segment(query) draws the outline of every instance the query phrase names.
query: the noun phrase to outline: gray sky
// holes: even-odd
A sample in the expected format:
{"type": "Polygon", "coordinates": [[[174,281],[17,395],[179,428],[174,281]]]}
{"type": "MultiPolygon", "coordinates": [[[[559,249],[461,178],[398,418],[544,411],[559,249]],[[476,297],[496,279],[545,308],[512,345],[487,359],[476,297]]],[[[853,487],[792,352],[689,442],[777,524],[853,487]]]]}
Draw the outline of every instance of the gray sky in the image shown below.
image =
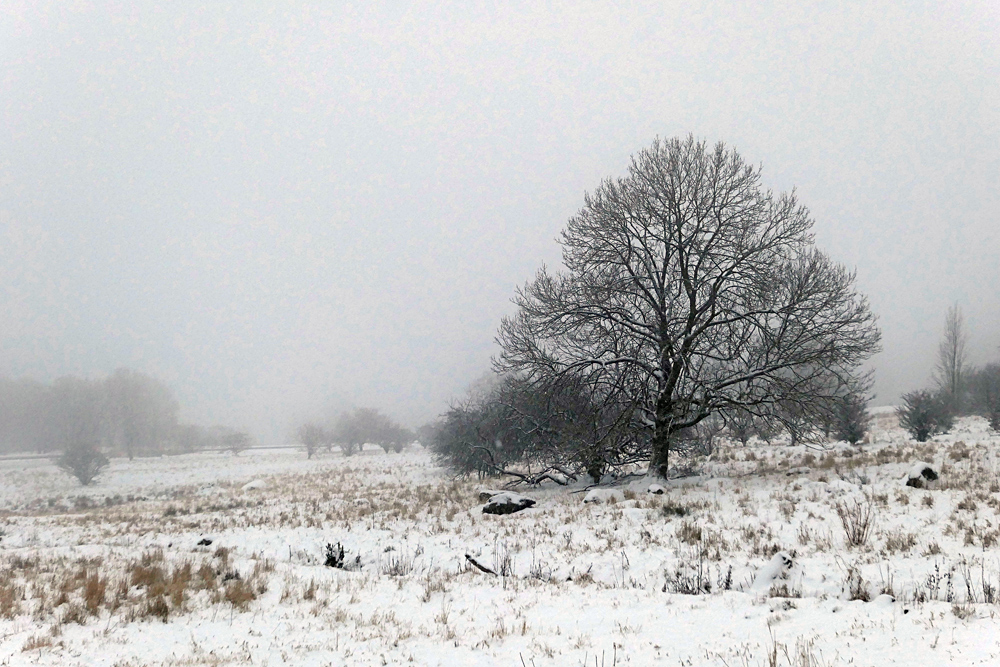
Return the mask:
{"type": "Polygon", "coordinates": [[[161,377],[176,391],[187,419],[246,427],[268,443],[281,439],[295,421],[331,405],[374,405],[414,426],[434,416],[488,367],[496,328],[516,288],[542,263],[559,263],[558,231],[603,177],[623,174],[630,156],[660,135],[723,140],[763,167],[766,184],[780,191],[794,187],[815,216],[817,245],[852,268],[880,317],[885,351],[876,358],[878,404],[927,383],[946,310],[957,301],[966,315],[975,362],[1000,358],[1000,3],[973,3],[613,3],[330,3],[328,8],[292,3],[93,3],[33,0],[0,6],[0,373],[48,380],[67,373],[99,377],[123,365],[161,377]]]}

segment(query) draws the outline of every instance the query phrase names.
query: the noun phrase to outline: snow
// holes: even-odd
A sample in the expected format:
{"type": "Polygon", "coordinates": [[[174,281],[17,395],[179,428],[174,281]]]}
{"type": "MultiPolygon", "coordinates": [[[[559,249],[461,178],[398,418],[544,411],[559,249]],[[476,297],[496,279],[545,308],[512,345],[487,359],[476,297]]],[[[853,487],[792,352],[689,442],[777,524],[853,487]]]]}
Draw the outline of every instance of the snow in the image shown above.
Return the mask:
{"type": "Polygon", "coordinates": [[[861,448],[835,444],[820,450],[803,446],[723,446],[697,476],[661,483],[663,495],[649,494],[650,478],[594,494],[616,502],[581,503],[585,480],[567,488],[549,482],[529,492],[539,502],[531,511],[504,516],[482,515],[476,480],[457,480],[423,449],[388,455],[377,449],[351,457],[326,454],[310,460],[293,448],[115,461],[93,487],[83,488],[46,460],[0,460],[0,600],[13,600],[18,608],[0,608],[0,665],[131,667],[197,665],[592,665],[765,665],[774,650],[779,664],[934,665],[1000,664],[1000,605],[984,600],[1000,583],[1000,439],[979,419],[962,419],[952,433],[918,444],[894,427],[861,448]],[[172,567],[205,565],[259,586],[245,608],[193,586],[165,621],[140,614],[144,590],[125,575],[144,558],[172,567]],[[848,547],[835,503],[870,500],[877,509],[874,533],[866,546],[848,547]],[[68,612],[82,607],[83,588],[73,583],[82,568],[107,578],[109,601],[123,581],[128,595],[118,609],[107,603],[73,621],[68,612]],[[928,462],[943,475],[933,492],[903,486],[917,462],[928,462]],[[679,594],[677,574],[702,577],[710,593],[679,594]],[[341,543],[349,570],[323,566],[325,546],[341,543]],[[483,574],[464,561],[466,552],[485,566],[504,575],[483,574]],[[855,577],[871,602],[850,599],[855,577]],[[66,584],[68,600],[59,601],[58,589],[66,584]]]}

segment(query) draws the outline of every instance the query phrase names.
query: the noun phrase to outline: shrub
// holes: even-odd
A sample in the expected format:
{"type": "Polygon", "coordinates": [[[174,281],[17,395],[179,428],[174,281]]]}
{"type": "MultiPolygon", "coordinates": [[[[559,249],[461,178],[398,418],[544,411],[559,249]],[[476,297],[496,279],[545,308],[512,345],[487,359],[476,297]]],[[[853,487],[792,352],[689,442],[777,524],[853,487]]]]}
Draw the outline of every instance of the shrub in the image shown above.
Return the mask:
{"type": "Polygon", "coordinates": [[[849,546],[863,546],[867,543],[874,529],[877,511],[874,503],[870,498],[864,501],[856,500],[849,503],[836,503],[836,511],[844,529],[849,546]]]}
{"type": "Polygon", "coordinates": [[[909,432],[919,442],[924,442],[933,435],[947,432],[952,427],[954,419],[953,414],[948,402],[939,394],[934,394],[924,389],[906,394],[902,398],[904,404],[897,409],[897,414],[901,426],[909,432]]]}
{"type": "Polygon", "coordinates": [[[329,543],[325,545],[324,552],[325,559],[323,564],[328,567],[332,567],[340,569],[344,569],[345,553],[343,546],[339,542],[335,545],[329,543]]]}

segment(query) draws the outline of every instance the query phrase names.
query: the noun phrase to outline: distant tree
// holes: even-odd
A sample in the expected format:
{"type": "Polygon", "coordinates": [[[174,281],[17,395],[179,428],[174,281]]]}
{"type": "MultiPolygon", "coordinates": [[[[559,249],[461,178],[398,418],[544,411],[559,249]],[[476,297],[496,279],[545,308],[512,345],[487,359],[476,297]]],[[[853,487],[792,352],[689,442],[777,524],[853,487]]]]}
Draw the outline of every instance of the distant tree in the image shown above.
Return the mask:
{"type": "Polygon", "coordinates": [[[608,412],[630,415],[634,435],[625,444],[646,443],[651,473],[666,477],[669,455],[681,433],[712,415],[750,409],[758,412],[794,404],[807,416],[856,378],[861,363],[879,350],[880,335],[865,298],[854,290],[855,276],[814,247],[809,214],[792,193],[776,195],[762,187],[760,171],[721,143],[713,149],[690,138],[656,141],[634,157],[626,177],[606,180],[589,196],[561,235],[565,272],[550,274],[544,267],[515,297],[517,312],[502,323],[497,337],[502,350],[495,370],[558,387],[557,379],[570,377],[584,386],[589,403],[610,405],[608,412]]]}
{"type": "Polygon", "coordinates": [[[964,319],[961,311],[957,304],[949,308],[946,318],[943,338],[939,346],[937,363],[935,367],[935,379],[939,389],[940,397],[946,401],[953,412],[960,414],[964,412],[964,395],[966,388],[966,377],[967,373],[966,358],[967,335],[965,331],[964,319]]]}
{"type": "Polygon", "coordinates": [[[764,415],[760,415],[744,410],[734,410],[728,415],[726,423],[726,430],[731,438],[737,440],[745,446],[754,436],[768,442],[774,435],[775,426],[771,417],[764,415]]]}
{"type": "Polygon", "coordinates": [[[946,433],[952,426],[954,420],[948,397],[925,390],[921,390],[902,395],[903,405],[897,409],[897,415],[901,426],[909,432],[919,442],[925,442],[930,437],[939,433],[946,433]]]}
{"type": "Polygon", "coordinates": [[[50,427],[52,401],[51,388],[35,380],[0,378],[0,452],[25,452],[29,451],[46,452],[61,448],[61,443],[55,442],[50,427]]]}
{"type": "Polygon", "coordinates": [[[863,394],[852,392],[838,400],[832,424],[837,438],[854,445],[863,440],[868,432],[870,422],[870,418],[867,408],[867,400],[863,394]]]}
{"type": "Polygon", "coordinates": [[[378,444],[388,453],[392,451],[400,454],[405,447],[415,441],[416,437],[412,431],[395,423],[391,423],[386,426],[377,439],[378,444]]]}
{"type": "Polygon", "coordinates": [[[1000,363],[991,363],[971,374],[969,379],[970,395],[973,411],[989,420],[990,425],[993,430],[1000,432],[1000,363]]]}
{"type": "Polygon", "coordinates": [[[297,431],[298,441],[303,445],[307,454],[307,458],[311,459],[318,450],[327,440],[327,435],[322,427],[313,423],[309,423],[301,425],[297,431]]]}
{"type": "Polygon", "coordinates": [[[351,412],[343,412],[337,420],[333,432],[334,440],[340,447],[345,456],[351,456],[362,449],[369,436],[367,425],[376,415],[377,411],[365,408],[358,408],[351,412]]]}
{"type": "Polygon", "coordinates": [[[433,421],[423,424],[416,429],[415,435],[417,440],[422,447],[428,448],[435,439],[437,433],[442,425],[441,420],[438,419],[433,421]]]}
{"type": "Polygon", "coordinates": [[[245,432],[239,431],[230,431],[223,436],[222,441],[222,447],[234,455],[238,455],[250,447],[252,443],[250,435],[245,432]]]}
{"type": "Polygon", "coordinates": [[[124,451],[130,460],[138,453],[158,453],[175,434],[178,424],[177,415],[179,407],[170,390],[159,380],[133,370],[121,368],[103,381],[104,406],[102,410],[108,435],[113,445],[124,451]]]}
{"type": "Polygon", "coordinates": [[[173,441],[176,451],[185,453],[196,452],[211,446],[211,438],[208,433],[203,427],[193,424],[178,424],[174,430],[173,441]]]}
{"type": "Polygon", "coordinates": [[[387,453],[391,451],[399,452],[414,439],[413,433],[404,428],[392,419],[374,408],[359,408],[349,412],[342,413],[333,430],[333,438],[340,446],[345,455],[349,456],[360,450],[366,443],[375,444],[383,448],[387,453]]]}

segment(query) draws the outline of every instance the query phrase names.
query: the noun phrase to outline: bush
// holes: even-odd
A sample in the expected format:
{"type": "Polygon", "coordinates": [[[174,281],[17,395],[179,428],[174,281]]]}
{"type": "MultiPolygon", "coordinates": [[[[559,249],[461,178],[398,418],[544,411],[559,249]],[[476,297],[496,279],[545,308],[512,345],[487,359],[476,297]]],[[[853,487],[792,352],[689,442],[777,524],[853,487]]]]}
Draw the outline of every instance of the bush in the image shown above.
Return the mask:
{"type": "Polygon", "coordinates": [[[83,486],[89,485],[109,463],[109,459],[94,446],[84,445],[68,448],[56,462],[59,468],[77,478],[83,486]]]}
{"type": "Polygon", "coordinates": [[[941,394],[934,394],[924,389],[906,394],[902,398],[904,404],[897,409],[897,414],[901,426],[909,432],[919,442],[925,442],[930,437],[939,433],[945,433],[952,427],[954,419],[953,413],[949,403],[941,394]]]}

